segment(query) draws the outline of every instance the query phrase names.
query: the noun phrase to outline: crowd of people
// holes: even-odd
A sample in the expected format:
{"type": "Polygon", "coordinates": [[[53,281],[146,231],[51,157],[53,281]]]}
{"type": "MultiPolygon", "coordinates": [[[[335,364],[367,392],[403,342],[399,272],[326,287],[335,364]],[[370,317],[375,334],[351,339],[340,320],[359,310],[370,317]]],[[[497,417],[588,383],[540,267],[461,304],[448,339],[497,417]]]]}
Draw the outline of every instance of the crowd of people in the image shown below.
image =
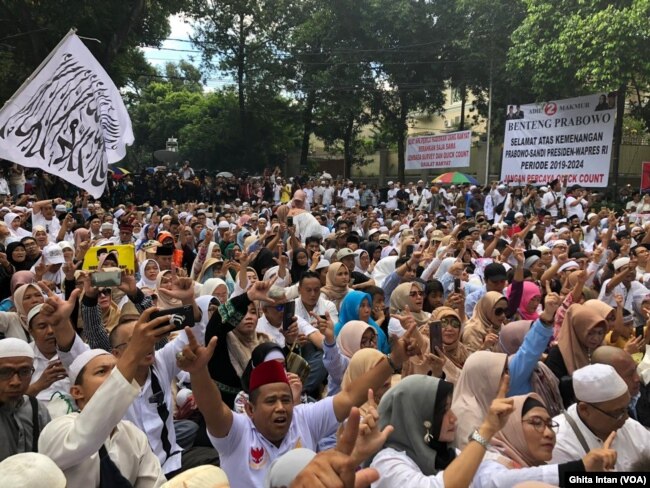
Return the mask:
{"type": "Polygon", "coordinates": [[[131,189],[120,197],[96,200],[79,191],[44,197],[19,186],[8,187],[0,221],[0,478],[7,487],[332,487],[336,486],[511,487],[529,481],[564,487],[568,473],[650,470],[650,252],[650,196],[634,195],[620,212],[600,206],[597,195],[559,179],[544,185],[509,186],[496,181],[483,187],[399,182],[380,189],[329,176],[285,178],[278,169],[259,178],[226,176],[210,178],[216,186],[184,185],[198,177],[187,163],[176,173],[155,172],[139,183],[119,182],[131,189]],[[166,178],[173,193],[149,191],[166,178]]]}

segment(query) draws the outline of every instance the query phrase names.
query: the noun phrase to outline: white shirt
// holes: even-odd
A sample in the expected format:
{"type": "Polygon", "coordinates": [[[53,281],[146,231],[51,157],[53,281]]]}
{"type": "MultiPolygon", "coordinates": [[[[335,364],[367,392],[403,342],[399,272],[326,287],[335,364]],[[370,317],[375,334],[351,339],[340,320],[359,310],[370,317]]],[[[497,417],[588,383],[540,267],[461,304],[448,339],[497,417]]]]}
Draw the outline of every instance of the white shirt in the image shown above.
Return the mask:
{"type": "Polygon", "coordinates": [[[650,293],[650,290],[640,283],[636,281],[631,281],[629,291],[621,282],[609,293],[607,293],[607,286],[612,279],[607,279],[602,285],[598,298],[600,300],[615,308],[617,307],[617,305],[614,297],[618,294],[624,297],[624,308],[630,311],[634,311],[633,304],[635,296],[644,295],[650,293]]]}
{"type": "MultiPolygon", "coordinates": [[[[286,343],[285,337],[282,333],[282,327],[275,327],[271,325],[265,315],[259,318],[256,329],[257,333],[263,333],[269,336],[271,340],[282,347],[285,347],[286,343]]],[[[307,336],[318,331],[312,325],[300,317],[297,318],[299,334],[307,336]]]]}
{"type": "Polygon", "coordinates": [[[334,188],[330,186],[329,187],[325,187],[323,190],[322,199],[322,204],[325,205],[331,206],[334,193],[334,188]]]}
{"type": "MultiPolygon", "coordinates": [[[[633,464],[645,458],[650,451],[650,432],[634,419],[628,418],[623,426],[619,429],[611,447],[617,452],[617,460],[615,466],[615,471],[630,471],[633,464]]],[[[563,413],[553,418],[559,425],[558,433],[551,463],[562,463],[584,458],[586,454],[571,427],[566,420],[563,413]]],[[[577,412],[577,403],[568,408],[567,412],[575,422],[590,449],[603,448],[603,441],[596,437],[580,418],[577,412]]]]}
{"type": "Polygon", "coordinates": [[[61,226],[59,220],[55,215],[50,221],[46,220],[41,211],[37,214],[32,214],[32,226],[34,227],[39,225],[44,227],[49,237],[50,241],[56,243],[59,230],[61,226]]]}
{"type": "Polygon", "coordinates": [[[542,197],[542,209],[546,210],[554,217],[558,217],[558,211],[562,203],[563,196],[561,192],[547,191],[542,197]],[[554,199],[558,201],[550,207],[547,208],[547,205],[551,205],[554,201],[554,199]]]}
{"type": "Polygon", "coordinates": [[[584,207],[589,203],[582,198],[576,206],[570,206],[574,203],[579,200],[572,196],[568,196],[565,201],[566,209],[566,216],[570,217],[574,215],[578,216],[581,223],[584,219],[585,215],[584,207]]]}
{"type": "Polygon", "coordinates": [[[396,209],[398,208],[398,204],[396,196],[398,189],[396,188],[392,188],[394,189],[389,189],[387,193],[387,198],[388,200],[386,204],[386,208],[389,209],[396,209]]]}
{"type": "Polygon", "coordinates": [[[359,202],[360,198],[358,190],[354,188],[351,191],[349,188],[345,188],[341,193],[341,197],[343,201],[346,208],[351,208],[355,207],[356,203],[359,202]]]}
{"type": "MultiPolygon", "coordinates": [[[[321,295],[312,312],[317,315],[324,315],[328,312],[333,323],[335,324],[338,322],[339,314],[335,304],[332,301],[328,300],[321,295]]],[[[298,317],[303,319],[308,322],[311,322],[312,318],[299,297],[295,301],[296,305],[295,308],[295,312],[298,317]]]]}
{"type": "MultiPolygon", "coordinates": [[[[70,382],[68,377],[53,383],[47,388],[43,390],[36,395],[37,400],[47,404],[55,393],[59,392],[68,398],[70,398],[70,382]]],[[[50,363],[58,360],[58,355],[56,354],[50,359],[48,359],[43,355],[34,342],[33,341],[30,345],[34,351],[35,356],[33,362],[34,372],[30,384],[32,384],[39,380],[45,370],[50,363]]]]}
{"type": "Polygon", "coordinates": [[[444,488],[444,471],[440,471],[436,475],[428,476],[423,474],[415,462],[404,452],[389,448],[385,448],[378,453],[374,458],[370,466],[378,471],[381,478],[370,486],[374,488],[416,487],[420,488],[444,488]]]}
{"type": "Polygon", "coordinates": [[[488,450],[475,475],[471,486],[474,488],[509,488],[523,482],[534,481],[545,483],[554,486],[559,486],[560,482],[558,464],[553,464],[515,469],[510,469],[503,464],[495,460],[499,455],[488,450]]]}
{"type": "Polygon", "coordinates": [[[211,443],[219,453],[221,467],[227,474],[231,488],[248,488],[265,486],[265,479],[271,464],[274,460],[292,449],[303,447],[316,451],[320,440],[335,433],[339,424],[334,412],[332,396],[315,403],[303,404],[294,407],[291,425],[279,448],[270,442],[257,430],[248,415],[233,413],[233,423],[227,436],[223,438],[216,438],[208,433],[211,443]]]}
{"type": "Polygon", "coordinates": [[[95,393],[80,413],[73,413],[54,419],[42,430],[39,440],[39,452],[51,458],[65,474],[68,488],[88,487],[99,487],[100,469],[99,450],[102,444],[106,446],[107,452],[122,474],[136,488],[160,487],[166,480],[162,473],[159,462],[149,447],[146,435],[130,422],[121,420],[130,404],[138,395],[141,387],[134,381],[128,383],[118,369],[114,368],[111,374],[95,393]]]}

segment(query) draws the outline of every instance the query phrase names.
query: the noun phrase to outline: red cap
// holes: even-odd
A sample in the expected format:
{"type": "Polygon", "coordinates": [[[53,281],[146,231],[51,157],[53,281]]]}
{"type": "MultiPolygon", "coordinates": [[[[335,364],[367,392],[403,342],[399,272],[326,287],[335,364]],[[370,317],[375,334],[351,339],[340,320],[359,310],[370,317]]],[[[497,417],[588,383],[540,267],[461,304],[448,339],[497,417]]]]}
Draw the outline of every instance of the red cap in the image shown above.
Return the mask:
{"type": "Polygon", "coordinates": [[[284,365],[277,361],[271,360],[262,363],[253,369],[251,373],[249,385],[249,391],[251,392],[264,385],[274,383],[283,383],[290,384],[284,368],[284,365]]]}

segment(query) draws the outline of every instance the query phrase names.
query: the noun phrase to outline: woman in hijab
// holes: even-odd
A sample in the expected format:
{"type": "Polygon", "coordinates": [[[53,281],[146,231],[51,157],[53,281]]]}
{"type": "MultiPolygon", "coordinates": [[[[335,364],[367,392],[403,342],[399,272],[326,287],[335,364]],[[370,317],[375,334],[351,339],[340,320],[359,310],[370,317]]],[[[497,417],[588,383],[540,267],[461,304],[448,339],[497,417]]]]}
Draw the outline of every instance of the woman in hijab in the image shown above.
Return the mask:
{"type": "Polygon", "coordinates": [[[607,328],[607,324],[600,314],[585,305],[573,304],[567,312],[558,339],[558,343],[549,350],[545,363],[558,379],[560,383],[560,390],[565,409],[575,403],[575,399],[570,377],[574,371],[591,363],[591,354],[603,341],[607,328]]]}
{"type": "Polygon", "coordinates": [[[506,312],[508,304],[507,299],[501,293],[495,292],[487,292],[476,304],[472,317],[466,322],[462,336],[462,341],[469,351],[486,350],[495,350],[499,332],[506,319],[506,312]]]}
{"type": "Polygon", "coordinates": [[[587,300],[583,305],[596,313],[607,323],[607,330],[609,331],[613,329],[615,325],[616,319],[616,309],[608,305],[608,304],[597,299],[593,299],[591,300],[587,300]]]}
{"type": "Polygon", "coordinates": [[[398,251],[395,247],[391,246],[387,246],[383,248],[382,247],[381,255],[381,259],[387,258],[388,257],[393,256],[397,257],[398,255],[398,251]]]}
{"type": "Polygon", "coordinates": [[[156,307],[162,310],[180,307],[182,304],[181,300],[172,297],[165,293],[165,290],[172,290],[172,275],[170,269],[159,272],[156,281],[156,307]]]}
{"type": "MultiPolygon", "coordinates": [[[[380,473],[380,479],[373,484],[373,488],[391,488],[401,486],[433,487],[456,486],[469,486],[485,453],[485,448],[475,441],[460,453],[451,447],[458,424],[455,409],[451,406],[453,385],[442,380],[423,375],[413,375],[403,379],[385,393],[378,407],[380,430],[391,424],[394,428],[381,451],[375,455],[370,465],[380,473]]],[[[488,442],[498,430],[510,410],[507,400],[500,400],[503,404],[495,402],[488,417],[476,424],[479,434],[488,442]],[[497,411],[505,411],[502,420],[497,416],[497,411]]]]}
{"type": "Polygon", "coordinates": [[[375,280],[375,286],[382,287],[384,281],[388,275],[395,271],[396,267],[396,262],[399,256],[390,256],[383,258],[376,264],[371,277],[375,280]]]}
{"type": "Polygon", "coordinates": [[[13,273],[8,284],[8,296],[0,302],[0,312],[6,312],[15,310],[13,299],[13,295],[16,289],[22,285],[34,283],[35,279],[35,275],[30,271],[18,271],[13,273]]]}
{"type": "Polygon", "coordinates": [[[423,309],[424,310],[431,313],[437,308],[444,305],[444,289],[442,285],[438,280],[432,279],[426,283],[424,302],[423,309]]]}
{"type": "MultiPolygon", "coordinates": [[[[583,459],[561,464],[546,464],[551,460],[559,424],[555,422],[539,396],[534,393],[512,397],[514,404],[514,410],[501,430],[492,438],[490,447],[474,478],[472,488],[509,488],[525,481],[543,482],[555,486],[562,486],[570,471],[592,471],[596,466],[594,453],[586,455],[583,459]]],[[[603,455],[599,451],[597,456],[603,455]]]]}
{"type": "Polygon", "coordinates": [[[201,286],[200,291],[200,296],[208,295],[213,296],[217,298],[221,304],[225,304],[227,302],[229,294],[228,289],[226,282],[221,279],[217,278],[213,278],[208,280],[201,286]]]}
{"type": "MultiPolygon", "coordinates": [[[[430,322],[431,314],[423,310],[424,300],[424,294],[423,285],[418,282],[408,282],[398,285],[391,294],[390,303],[390,314],[401,314],[406,311],[407,307],[410,313],[413,317],[418,327],[425,325],[430,322]]],[[[388,327],[389,329],[389,334],[403,335],[406,331],[402,327],[397,319],[391,317],[388,327]]]]}
{"type": "Polygon", "coordinates": [[[74,247],[76,255],[76,259],[81,260],[85,257],[85,250],[83,250],[81,244],[84,242],[90,241],[90,232],[87,228],[80,227],[74,231],[73,235],[73,239],[74,247]]]}
{"type": "Polygon", "coordinates": [[[457,417],[463,421],[459,423],[455,438],[456,447],[461,449],[467,444],[469,435],[485,416],[492,401],[496,398],[502,377],[507,371],[507,358],[506,354],[483,351],[477,351],[469,356],[465,363],[457,383],[454,388],[452,408],[457,417]]]}
{"type": "Polygon", "coordinates": [[[366,250],[362,249],[355,250],[355,266],[354,271],[358,272],[366,276],[366,277],[370,277],[371,272],[370,265],[370,259],[369,254],[366,250]]]}
{"type": "Polygon", "coordinates": [[[277,265],[276,264],[273,254],[267,247],[262,247],[255,258],[249,265],[256,271],[258,277],[263,277],[268,269],[269,269],[277,265]]]}
{"type": "MultiPolygon", "coordinates": [[[[539,315],[537,311],[541,301],[541,291],[538,285],[529,281],[523,281],[523,291],[519,306],[517,310],[517,314],[521,320],[536,320],[539,315]]],[[[512,286],[511,284],[507,289],[506,296],[510,297],[512,286]]]]}
{"type": "Polygon", "coordinates": [[[35,283],[31,283],[18,286],[13,293],[13,301],[16,312],[0,312],[0,331],[6,337],[19,338],[31,342],[31,337],[28,332],[27,317],[30,310],[35,306],[44,302],[44,294],[40,286],[35,283]]]}
{"type": "Polygon", "coordinates": [[[312,460],[317,454],[309,449],[300,447],[290,450],[274,460],[271,464],[264,483],[264,488],[289,487],[300,473],[312,460]]]}
{"type": "MultiPolygon", "coordinates": [[[[453,308],[444,306],[436,309],[431,316],[431,321],[441,321],[443,351],[448,361],[443,367],[447,380],[455,384],[465,363],[470,354],[469,350],[465,346],[460,340],[462,329],[462,323],[459,315],[453,308]]],[[[426,331],[425,338],[428,334],[428,331],[426,331]]]]}
{"type": "Polygon", "coordinates": [[[386,354],[390,353],[390,349],[386,335],[377,323],[371,318],[372,308],[372,299],[370,295],[364,292],[353,290],[348,293],[341,304],[339,312],[339,321],[334,328],[334,332],[337,337],[346,323],[355,320],[359,320],[368,324],[374,328],[378,338],[378,349],[386,354]]]}
{"type": "Polygon", "coordinates": [[[157,279],[160,272],[160,268],[157,261],[153,259],[147,259],[140,264],[139,269],[140,279],[136,285],[140,289],[147,295],[155,293],[158,284],[157,279]]]}
{"type": "MultiPolygon", "coordinates": [[[[351,358],[340,387],[344,389],[359,378],[377,365],[386,356],[374,348],[364,348],[357,351],[351,358]]],[[[392,377],[388,377],[381,388],[373,390],[375,402],[379,403],[381,399],[391,386],[391,381],[392,377]]],[[[362,418],[369,413],[370,403],[368,401],[359,407],[362,418]]]]}
{"type": "MultiPolygon", "coordinates": [[[[558,415],[563,409],[563,404],[559,389],[559,381],[550,369],[539,359],[530,376],[530,386],[534,392],[542,398],[552,416],[558,415]]],[[[503,327],[499,336],[498,352],[502,352],[511,357],[519,351],[531,329],[532,322],[528,320],[522,320],[509,323],[503,327]]]]}
{"type": "Polygon", "coordinates": [[[49,243],[49,237],[45,227],[38,225],[32,227],[32,235],[36,241],[41,250],[45,248],[49,243]]]}
{"type": "Polygon", "coordinates": [[[291,282],[293,284],[298,283],[303,274],[309,270],[308,255],[306,249],[302,248],[298,248],[293,251],[291,261],[291,270],[290,268],[291,282]]]}
{"type": "Polygon", "coordinates": [[[18,241],[19,242],[12,242],[7,246],[6,251],[7,259],[14,269],[14,272],[19,271],[30,271],[31,266],[27,259],[26,250],[24,244],[18,241]]]}
{"type": "MultiPolygon", "coordinates": [[[[334,302],[338,309],[341,309],[343,300],[350,290],[348,286],[350,275],[347,267],[338,261],[337,263],[333,263],[329,266],[326,277],[326,286],[321,289],[321,293],[325,295],[329,301],[334,302]]],[[[355,318],[351,318],[347,320],[352,320],[355,318]]]]}
{"type": "Polygon", "coordinates": [[[363,348],[377,348],[377,334],[374,328],[367,323],[357,320],[353,320],[346,323],[342,328],[340,333],[336,339],[334,339],[333,332],[329,329],[324,331],[323,350],[323,364],[329,375],[327,380],[328,390],[327,396],[332,396],[340,392],[343,377],[348,367],[350,359],[356,352],[363,348]]]}
{"type": "Polygon", "coordinates": [[[4,221],[12,237],[20,239],[27,236],[31,236],[31,233],[25,229],[21,227],[21,219],[19,215],[15,213],[9,212],[4,216],[4,221]]]}
{"type": "Polygon", "coordinates": [[[205,340],[207,344],[213,336],[218,338],[216,349],[208,364],[210,374],[220,391],[224,402],[232,409],[234,405],[234,401],[241,389],[241,378],[251,358],[253,350],[260,344],[269,341],[268,336],[256,332],[258,317],[256,306],[248,298],[247,294],[242,294],[221,305],[211,318],[206,328],[205,340]]]}

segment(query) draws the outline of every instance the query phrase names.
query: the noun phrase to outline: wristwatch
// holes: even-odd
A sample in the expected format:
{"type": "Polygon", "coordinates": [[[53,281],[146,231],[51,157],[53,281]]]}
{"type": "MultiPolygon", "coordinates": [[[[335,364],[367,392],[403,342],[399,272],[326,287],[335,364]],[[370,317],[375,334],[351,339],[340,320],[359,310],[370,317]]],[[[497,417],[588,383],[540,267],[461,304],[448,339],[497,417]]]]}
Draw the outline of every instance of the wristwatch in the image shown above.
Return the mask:
{"type": "Polygon", "coordinates": [[[475,441],[485,448],[487,450],[489,449],[490,445],[488,441],[479,434],[478,430],[475,429],[468,437],[468,441],[475,441]]]}

